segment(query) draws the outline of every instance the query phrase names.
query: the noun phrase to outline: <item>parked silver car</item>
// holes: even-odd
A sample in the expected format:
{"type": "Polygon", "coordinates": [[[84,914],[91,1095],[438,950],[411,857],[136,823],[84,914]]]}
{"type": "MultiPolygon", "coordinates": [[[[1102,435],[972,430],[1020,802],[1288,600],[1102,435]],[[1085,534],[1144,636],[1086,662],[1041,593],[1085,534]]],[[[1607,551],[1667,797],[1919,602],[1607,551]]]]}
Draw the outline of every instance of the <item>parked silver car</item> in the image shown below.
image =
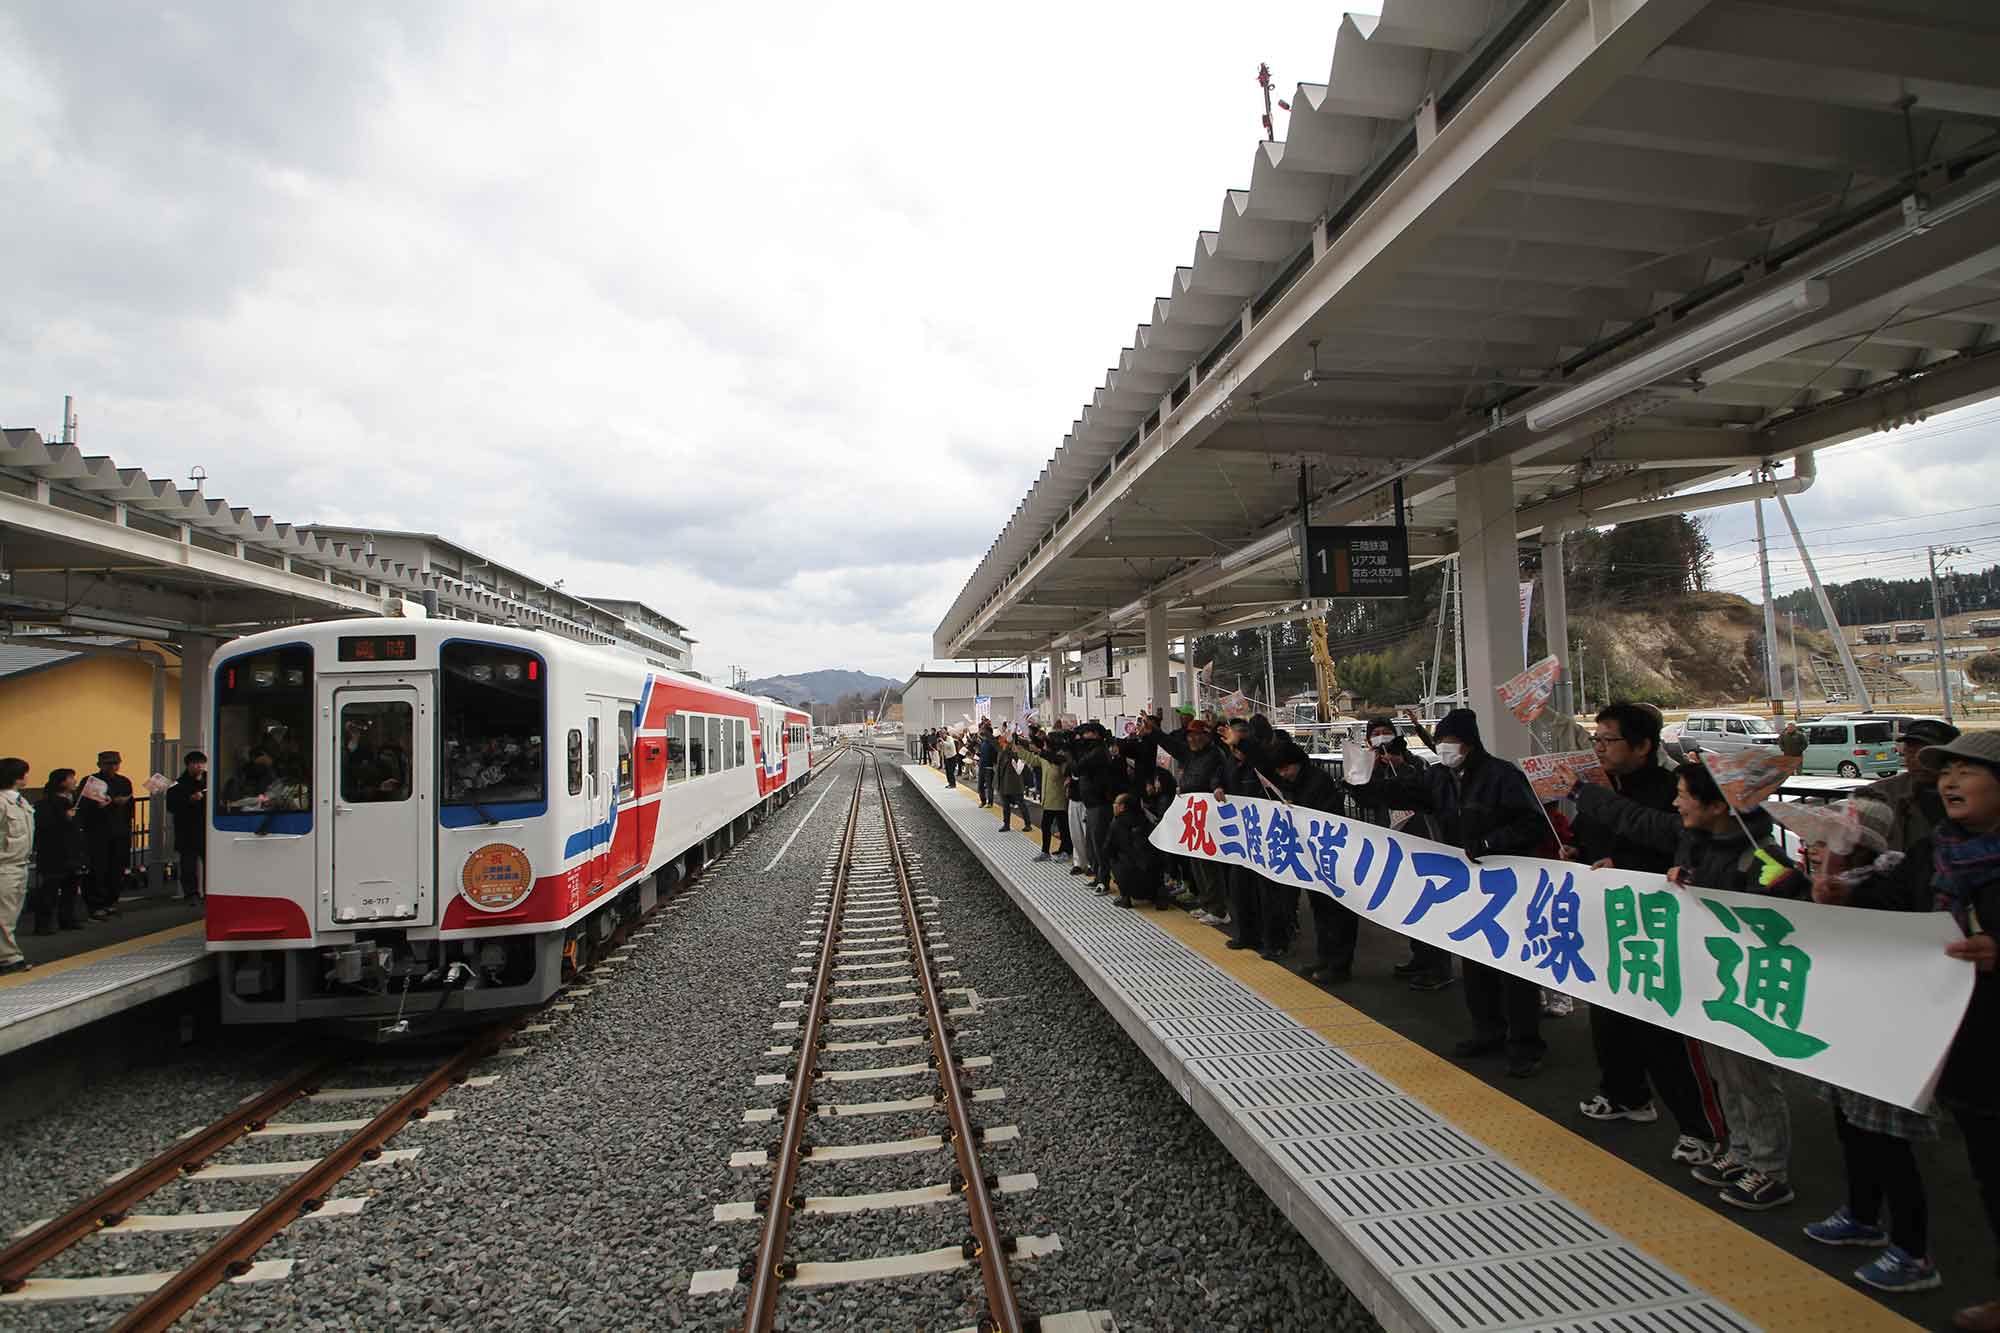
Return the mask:
{"type": "Polygon", "coordinates": [[[1699,712],[1688,715],[1677,739],[1677,747],[1684,752],[1695,750],[1733,753],[1765,745],[1775,750],[1779,743],[1780,733],[1769,718],[1747,713],[1699,712]]]}

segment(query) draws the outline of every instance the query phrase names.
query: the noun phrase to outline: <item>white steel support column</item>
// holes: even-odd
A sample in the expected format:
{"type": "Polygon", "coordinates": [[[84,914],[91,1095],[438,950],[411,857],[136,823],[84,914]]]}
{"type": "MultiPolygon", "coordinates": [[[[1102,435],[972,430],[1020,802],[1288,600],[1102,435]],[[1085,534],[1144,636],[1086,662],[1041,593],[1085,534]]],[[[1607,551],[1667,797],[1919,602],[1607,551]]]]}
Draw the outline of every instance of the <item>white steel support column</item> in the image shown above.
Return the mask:
{"type": "Polygon", "coordinates": [[[1147,604],[1144,617],[1145,644],[1148,672],[1147,687],[1151,702],[1149,707],[1156,712],[1166,712],[1169,699],[1170,661],[1170,643],[1167,633],[1167,608],[1163,601],[1147,604]]]}
{"type": "Polygon", "coordinates": [[[1460,547],[1467,702],[1477,713],[1485,746],[1496,756],[1516,760],[1532,752],[1529,730],[1499,705],[1497,687],[1523,669],[1519,608],[1519,574],[1511,464],[1498,462],[1468,467],[1456,477],[1456,518],[1460,547]]]}
{"type": "MultiPolygon", "coordinates": [[[[1197,690],[1197,676],[1194,661],[1194,637],[1190,635],[1181,640],[1181,653],[1183,661],[1181,676],[1182,681],[1180,703],[1198,714],[1200,705],[1197,690]]],[[[1177,715],[1169,719],[1169,729],[1177,729],[1183,725],[1177,715]]]]}
{"type": "Polygon", "coordinates": [[[192,750],[207,750],[207,675],[218,640],[207,635],[182,634],[175,637],[181,654],[179,690],[179,747],[183,755],[192,750]]]}
{"type": "Polygon", "coordinates": [[[1767,696],[1773,717],[1783,712],[1783,696],[1779,663],[1777,655],[1775,606],[1772,591],[1766,530],[1761,499],[1753,502],[1756,539],[1762,590],[1767,696]]]}
{"type": "Polygon", "coordinates": [[[1065,653],[1059,650],[1050,655],[1048,665],[1048,676],[1050,691],[1049,717],[1043,723],[1052,730],[1059,725],[1062,717],[1067,711],[1067,665],[1065,653]]]}
{"type": "Polygon", "coordinates": [[[1543,601],[1546,637],[1549,651],[1556,656],[1560,665],[1560,676],[1555,699],[1556,709],[1566,718],[1576,713],[1568,628],[1565,548],[1566,529],[1557,523],[1544,528],[1541,534],[1543,601]]]}

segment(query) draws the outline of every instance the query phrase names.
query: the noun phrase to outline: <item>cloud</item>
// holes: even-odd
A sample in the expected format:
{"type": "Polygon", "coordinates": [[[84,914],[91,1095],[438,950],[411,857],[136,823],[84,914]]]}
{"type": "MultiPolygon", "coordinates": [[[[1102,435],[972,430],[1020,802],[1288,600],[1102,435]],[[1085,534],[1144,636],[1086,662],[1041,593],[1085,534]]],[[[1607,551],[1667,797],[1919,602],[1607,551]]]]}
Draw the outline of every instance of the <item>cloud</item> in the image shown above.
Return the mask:
{"type": "Polygon", "coordinates": [[[1266,58],[1283,79],[1322,79],[1338,13],[1293,0],[1213,29],[1211,10],[1191,3],[1128,14],[1032,5],[994,17],[933,7],[824,7],[220,2],[158,9],[34,0],[0,13],[0,165],[14,188],[0,230],[12,285],[0,313],[0,421],[48,427],[65,392],[78,394],[85,446],[165,477],[205,468],[211,493],[279,518],[438,531],[568,587],[643,597],[697,634],[704,668],[740,662],[757,675],[847,665],[900,676],[927,654],[931,629],[1231,186],[1245,183],[1261,108],[1250,74],[1266,58]]]}

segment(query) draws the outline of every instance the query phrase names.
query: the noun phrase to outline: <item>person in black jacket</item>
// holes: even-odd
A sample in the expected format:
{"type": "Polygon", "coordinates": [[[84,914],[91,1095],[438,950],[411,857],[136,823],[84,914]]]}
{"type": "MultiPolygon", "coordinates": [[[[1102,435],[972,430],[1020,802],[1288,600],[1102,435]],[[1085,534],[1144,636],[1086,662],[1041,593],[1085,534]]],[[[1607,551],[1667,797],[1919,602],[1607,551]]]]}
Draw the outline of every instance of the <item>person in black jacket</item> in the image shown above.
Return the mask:
{"type": "MultiPolygon", "coordinates": [[[[1225,751],[1217,743],[1207,720],[1196,718],[1190,720],[1182,732],[1157,732],[1157,744],[1176,760],[1181,767],[1176,789],[1191,792],[1212,793],[1223,785],[1225,751]]],[[[1222,924],[1228,921],[1228,879],[1225,866],[1199,857],[1188,857],[1186,862],[1199,902],[1199,907],[1210,923],[1222,924]]]]}
{"type": "MultiPolygon", "coordinates": [[[[1308,979],[1325,984],[1338,984],[1350,980],[1360,920],[1349,908],[1328,894],[1315,894],[1308,898],[1315,936],[1315,963],[1304,971],[1308,979]]],[[[1340,813],[1345,805],[1340,783],[1315,764],[1298,744],[1286,740],[1275,747],[1271,758],[1280,791],[1295,810],[1340,813]]],[[[1298,889],[1283,885],[1274,885],[1278,889],[1277,912],[1282,920],[1294,914],[1298,889]]],[[[1307,831],[1306,816],[1296,819],[1302,837],[1307,831]]]]}
{"type": "MultiPolygon", "coordinates": [[[[1253,949],[1272,959],[1283,955],[1272,952],[1265,908],[1267,881],[1255,870],[1244,866],[1226,866],[1230,895],[1230,918],[1234,932],[1226,947],[1233,949],[1253,949]]],[[[1265,752],[1256,739],[1250,722],[1239,718],[1229,722],[1226,733],[1227,752],[1215,798],[1221,802],[1233,797],[1267,797],[1269,793],[1259,775],[1259,766],[1265,762],[1265,752]]]]}
{"type": "Polygon", "coordinates": [[[119,772],[123,759],[117,751],[103,751],[98,756],[99,769],[93,776],[105,785],[103,800],[83,799],[79,817],[85,830],[89,869],[84,889],[84,897],[94,919],[103,920],[119,914],[116,905],[130,867],[133,812],[133,784],[119,772]]]}
{"type": "Polygon", "coordinates": [[[205,838],[207,803],[207,756],[199,750],[185,755],[183,772],[166,793],[165,802],[171,817],[183,899],[198,905],[204,901],[205,877],[205,838]]]}
{"type": "Polygon", "coordinates": [[[1125,776],[1122,761],[1110,748],[1102,724],[1087,721],[1077,731],[1077,750],[1071,766],[1071,775],[1076,785],[1071,799],[1084,807],[1085,848],[1088,852],[1087,872],[1100,892],[1108,892],[1112,872],[1104,853],[1104,844],[1112,817],[1112,799],[1123,787],[1125,776]]]}
{"type": "MultiPolygon", "coordinates": [[[[1421,810],[1432,817],[1440,840],[1457,847],[1474,860],[1488,854],[1531,854],[1548,838],[1549,822],[1525,775],[1516,766],[1485,751],[1474,711],[1462,708],[1449,711],[1436,728],[1438,764],[1422,771],[1417,782],[1377,775],[1370,794],[1387,796],[1392,807],[1421,810]]],[[[1474,1036],[1456,1044],[1456,1054],[1466,1058],[1506,1052],[1509,1075],[1524,1078],[1537,1072],[1547,1049],[1540,1035],[1540,988],[1533,982],[1468,959],[1462,963],[1467,1002],[1474,1024],[1474,1036]]],[[[1438,978],[1418,978],[1412,986],[1436,989],[1438,978]]]]}
{"type": "MultiPolygon", "coordinates": [[[[1599,1005],[1590,1007],[1591,1034],[1600,1072],[1597,1094],[1579,1104],[1580,1114],[1598,1121],[1626,1119],[1648,1124],[1659,1116],[1648,1090],[1649,1079],[1678,1125],[1679,1136],[1670,1156],[1690,1167],[1712,1161],[1728,1136],[1702,1044],[1679,1033],[1599,1005]]],[[[1673,815],[1678,779],[1657,761],[1661,721],[1653,710],[1634,703],[1613,703],[1598,713],[1592,745],[1611,786],[1603,790],[1665,815],[1673,815]]],[[[1669,846],[1626,835],[1591,799],[1580,799],[1566,857],[1596,867],[1664,874],[1671,865],[1679,830],[1669,846]]]]}
{"type": "MultiPolygon", "coordinates": [[[[1977,969],[1973,993],[1945,1061],[1937,1091],[1938,1101],[1952,1112],[1962,1132],[1982,1205],[1994,1234],[2000,1238],[2000,1061],[1994,1057],[2000,1046],[2000,946],[1993,932],[2000,927],[2000,733],[1972,732],[1947,745],[1930,747],[1921,753],[1924,767],[1937,770],[1945,819],[1933,832],[1935,906],[1949,912],[1966,937],[1946,945],[1948,955],[1971,963],[1977,969]]],[[[1959,1311],[1955,1327],[1970,1330],[2000,1330],[2000,1300],[1990,1300],[1959,1311]]]]}
{"type": "MultiPolygon", "coordinates": [[[[1375,771],[1390,779],[1416,780],[1427,764],[1412,753],[1392,717],[1378,716],[1366,720],[1364,737],[1375,756],[1375,771]]],[[[1450,953],[1414,937],[1409,940],[1410,958],[1393,966],[1392,973],[1408,981],[1415,989],[1432,990],[1451,984],[1450,953]]],[[[1343,781],[1344,790],[1358,804],[1362,819],[1381,827],[1393,827],[1393,812],[1367,784],[1354,785],[1343,781]]],[[[1436,838],[1428,817],[1423,817],[1421,824],[1409,831],[1436,838]]]]}
{"type": "Polygon", "coordinates": [[[36,934],[49,934],[56,930],[84,930],[78,895],[79,884],[86,867],[85,838],[77,807],[77,773],[71,768],[58,768],[51,771],[44,782],[44,795],[35,812],[36,882],[30,900],[36,934]]]}
{"type": "Polygon", "coordinates": [[[1150,842],[1153,825],[1141,804],[1128,792],[1120,792],[1115,799],[1114,810],[1105,839],[1105,853],[1118,889],[1115,905],[1130,909],[1136,900],[1149,902],[1156,908],[1165,908],[1161,892],[1160,855],[1150,842]]]}
{"type": "MultiPolygon", "coordinates": [[[[1930,1256],[1928,1203],[1913,1143],[1939,1137],[1935,1117],[1824,1083],[1817,1093],[1832,1105],[1835,1134],[1841,1146],[1847,1186],[1846,1202],[1831,1215],[1804,1228],[1805,1236],[1825,1245],[1884,1247],[1874,1260],[1853,1272],[1858,1281],[1887,1291],[1915,1291],[1937,1287],[1942,1281],[1930,1256]],[[1879,1225],[1886,1204],[1889,1226],[1879,1225]]],[[[1921,879],[1905,874],[1902,854],[1884,855],[1895,819],[1889,805],[1879,801],[1859,800],[1830,808],[1855,820],[1860,844],[1841,854],[1819,841],[1812,844],[1812,897],[1821,904],[1870,910],[1931,911],[1921,879]]]]}

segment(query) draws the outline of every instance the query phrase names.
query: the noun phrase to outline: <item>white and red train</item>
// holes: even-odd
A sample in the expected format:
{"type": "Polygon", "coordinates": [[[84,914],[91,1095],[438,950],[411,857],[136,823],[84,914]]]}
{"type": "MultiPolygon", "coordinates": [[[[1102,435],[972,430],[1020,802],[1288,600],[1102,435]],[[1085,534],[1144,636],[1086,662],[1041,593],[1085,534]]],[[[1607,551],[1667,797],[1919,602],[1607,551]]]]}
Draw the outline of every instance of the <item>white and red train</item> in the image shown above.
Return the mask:
{"type": "Polygon", "coordinates": [[[615,929],[809,780],[814,763],[808,714],[655,667],[639,656],[526,630],[446,620],[379,619],[308,624],[242,638],[219,650],[211,670],[207,948],[217,956],[225,1022],[353,1020],[392,1026],[540,1002],[615,929]]]}

